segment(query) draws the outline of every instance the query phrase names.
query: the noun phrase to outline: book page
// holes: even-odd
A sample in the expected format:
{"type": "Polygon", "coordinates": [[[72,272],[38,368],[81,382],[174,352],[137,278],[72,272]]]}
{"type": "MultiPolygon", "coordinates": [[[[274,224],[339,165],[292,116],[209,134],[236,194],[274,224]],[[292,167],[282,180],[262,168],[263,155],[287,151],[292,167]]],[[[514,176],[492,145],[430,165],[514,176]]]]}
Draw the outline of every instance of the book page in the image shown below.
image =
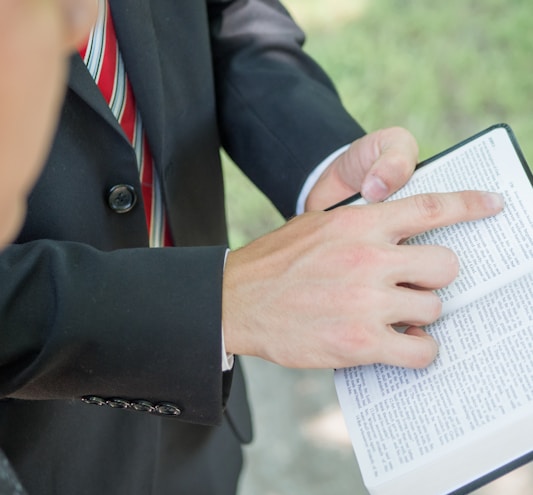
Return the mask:
{"type": "MultiPolygon", "coordinates": [[[[468,440],[468,436],[490,431],[502,423],[512,423],[514,417],[527,413],[533,418],[533,273],[527,275],[442,318],[427,328],[440,345],[439,357],[426,369],[414,370],[382,365],[365,366],[336,370],[335,377],[338,394],[365,483],[371,486],[408,471],[422,462],[429,462],[440,452],[453,449],[468,440]]],[[[529,448],[533,448],[533,431],[530,431],[529,448]]],[[[528,452],[516,452],[517,457],[528,452]]]]}
{"type": "MultiPolygon", "coordinates": [[[[502,213],[492,218],[439,229],[412,238],[408,242],[449,246],[459,255],[461,270],[456,282],[437,292],[444,302],[443,317],[425,329],[439,342],[439,356],[427,369],[415,370],[379,365],[340,369],[335,372],[335,381],[340,402],[365,483],[370,488],[433,461],[440,453],[452,451],[472,437],[498,430],[506,423],[512,424],[513,418],[527,414],[533,420],[533,219],[533,200],[532,187],[505,129],[497,128],[421,167],[407,186],[397,193],[392,199],[430,191],[440,192],[473,189],[497,191],[504,194],[506,205],[502,213]]],[[[529,449],[533,449],[533,432],[530,432],[529,449]]],[[[517,457],[527,452],[515,452],[517,457]]],[[[473,473],[476,477],[487,473],[473,473]]]]}

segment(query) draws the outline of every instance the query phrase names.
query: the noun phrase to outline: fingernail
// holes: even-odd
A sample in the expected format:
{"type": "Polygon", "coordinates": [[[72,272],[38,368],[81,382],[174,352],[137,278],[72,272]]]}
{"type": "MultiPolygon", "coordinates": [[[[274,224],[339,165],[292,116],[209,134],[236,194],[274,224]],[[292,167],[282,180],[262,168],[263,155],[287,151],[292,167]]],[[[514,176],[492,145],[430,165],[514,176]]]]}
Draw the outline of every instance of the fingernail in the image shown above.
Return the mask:
{"type": "Polygon", "coordinates": [[[504,205],[504,198],[502,194],[498,193],[491,192],[487,192],[485,195],[485,200],[488,207],[492,209],[497,211],[501,211],[503,209],[504,205]]]}
{"type": "Polygon", "coordinates": [[[378,202],[383,200],[387,197],[388,193],[388,188],[384,182],[380,178],[376,176],[368,176],[362,185],[361,189],[361,193],[364,198],[369,202],[378,202]]]}

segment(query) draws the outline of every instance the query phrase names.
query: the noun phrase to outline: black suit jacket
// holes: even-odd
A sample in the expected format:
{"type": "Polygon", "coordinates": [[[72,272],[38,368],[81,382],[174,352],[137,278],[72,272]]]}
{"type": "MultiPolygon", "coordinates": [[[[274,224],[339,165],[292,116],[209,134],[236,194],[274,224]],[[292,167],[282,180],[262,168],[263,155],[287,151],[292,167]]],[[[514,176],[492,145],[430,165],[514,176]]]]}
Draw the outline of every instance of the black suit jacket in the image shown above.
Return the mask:
{"type": "Polygon", "coordinates": [[[273,0],[110,0],[117,36],[163,186],[175,248],[149,249],[134,152],[78,56],[72,58],[69,86],[49,160],[31,196],[27,221],[17,242],[0,255],[0,441],[30,494],[102,494],[233,493],[240,466],[240,443],[250,440],[251,428],[240,368],[223,375],[220,370],[221,283],[226,240],[223,191],[219,152],[221,145],[286,217],[292,215],[299,190],[311,170],[332,151],[364,134],[356,122],[345,112],[327,76],[302,52],[303,35],[279,3],[273,0]],[[130,185],[138,201],[131,211],[120,214],[109,206],[109,190],[118,184],[130,185]]]}

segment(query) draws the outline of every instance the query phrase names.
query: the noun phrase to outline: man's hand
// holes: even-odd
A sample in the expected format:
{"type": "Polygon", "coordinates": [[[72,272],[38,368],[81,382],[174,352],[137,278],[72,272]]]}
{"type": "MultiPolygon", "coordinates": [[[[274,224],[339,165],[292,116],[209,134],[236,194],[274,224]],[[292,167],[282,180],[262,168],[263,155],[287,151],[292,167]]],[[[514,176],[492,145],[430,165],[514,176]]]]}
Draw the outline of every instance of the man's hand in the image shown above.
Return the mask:
{"type": "Polygon", "coordinates": [[[441,302],[433,290],[448,285],[458,274],[458,260],[453,252],[444,247],[402,245],[401,241],[421,232],[443,226],[493,215],[503,209],[502,197],[496,194],[468,191],[459,193],[427,194],[394,201],[363,206],[346,206],[331,211],[306,213],[292,220],[279,229],[228,255],[223,285],[223,325],[227,352],[258,356],[287,367],[334,368],[379,362],[408,367],[425,367],[437,355],[437,343],[420,328],[436,320],[441,312],[441,302]],[[405,334],[398,333],[392,326],[399,323],[409,326],[405,334]]]}
{"type": "Polygon", "coordinates": [[[415,139],[407,130],[399,127],[395,127],[374,132],[357,140],[327,168],[308,195],[305,211],[322,210],[348,197],[360,192],[365,199],[370,202],[380,202],[404,185],[410,177],[415,167],[418,157],[418,147],[415,139]]]}
{"type": "Polygon", "coordinates": [[[97,0],[1,0],[0,5],[0,208],[2,213],[0,219],[0,247],[16,234],[25,212],[26,196],[37,177],[45,158],[55,129],[57,117],[65,90],[68,56],[88,33],[96,18],[97,0]]]}

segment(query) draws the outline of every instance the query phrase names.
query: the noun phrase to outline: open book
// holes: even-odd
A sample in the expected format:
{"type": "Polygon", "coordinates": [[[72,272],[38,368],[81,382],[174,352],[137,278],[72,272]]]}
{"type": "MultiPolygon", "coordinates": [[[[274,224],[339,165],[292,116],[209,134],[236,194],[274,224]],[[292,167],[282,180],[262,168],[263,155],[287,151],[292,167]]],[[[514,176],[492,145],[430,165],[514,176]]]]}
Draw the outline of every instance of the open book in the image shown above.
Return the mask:
{"type": "Polygon", "coordinates": [[[510,128],[499,123],[420,164],[408,184],[390,199],[395,199],[423,192],[439,192],[475,189],[502,192],[505,198],[505,210],[495,217],[439,229],[413,237],[407,242],[418,244],[439,244],[453,249],[459,257],[461,268],[459,276],[450,286],[437,291],[443,302],[443,316],[425,329],[439,342],[439,356],[427,369],[414,370],[382,365],[365,366],[335,370],[335,382],[338,396],[365,485],[372,495],[435,495],[467,493],[533,458],[533,201],[532,176],[510,128]]]}

